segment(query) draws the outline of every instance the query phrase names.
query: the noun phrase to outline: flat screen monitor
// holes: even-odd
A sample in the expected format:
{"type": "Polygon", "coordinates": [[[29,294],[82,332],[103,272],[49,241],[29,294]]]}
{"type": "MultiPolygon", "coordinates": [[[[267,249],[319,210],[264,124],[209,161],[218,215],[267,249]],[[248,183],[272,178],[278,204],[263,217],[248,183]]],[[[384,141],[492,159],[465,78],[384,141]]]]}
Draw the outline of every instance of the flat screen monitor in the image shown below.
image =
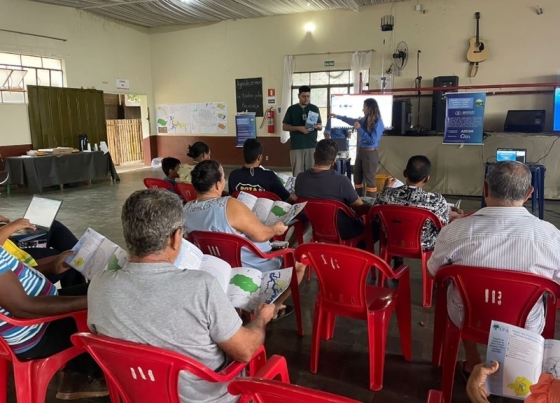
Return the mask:
{"type": "Polygon", "coordinates": [[[333,138],[333,139],[336,143],[337,144],[338,152],[341,152],[348,151],[348,140],[345,138],[333,138]]]}
{"type": "Polygon", "coordinates": [[[560,132],[560,87],[556,87],[555,90],[554,95],[553,116],[553,131],[558,132],[560,132]]]}
{"type": "MultiPolygon", "coordinates": [[[[381,118],[386,129],[392,128],[393,126],[392,119],[393,95],[381,94],[362,94],[344,95],[336,94],[331,96],[331,110],[334,114],[358,118],[362,118],[364,115],[362,110],[364,101],[369,98],[373,98],[377,101],[380,111],[381,118]]],[[[332,119],[331,124],[332,128],[347,128],[351,127],[346,123],[338,119],[332,119]]]]}

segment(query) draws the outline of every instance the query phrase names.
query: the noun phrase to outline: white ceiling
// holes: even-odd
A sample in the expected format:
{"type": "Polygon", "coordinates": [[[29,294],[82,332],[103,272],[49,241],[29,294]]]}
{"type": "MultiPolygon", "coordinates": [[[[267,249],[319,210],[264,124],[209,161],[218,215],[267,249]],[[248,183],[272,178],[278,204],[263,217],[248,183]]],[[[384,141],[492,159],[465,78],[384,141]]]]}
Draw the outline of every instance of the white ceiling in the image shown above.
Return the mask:
{"type": "Polygon", "coordinates": [[[147,27],[157,27],[170,25],[193,24],[233,19],[240,19],[334,9],[347,9],[357,11],[362,6],[411,0],[248,0],[31,0],[39,2],[70,7],[126,22],[147,27]]]}

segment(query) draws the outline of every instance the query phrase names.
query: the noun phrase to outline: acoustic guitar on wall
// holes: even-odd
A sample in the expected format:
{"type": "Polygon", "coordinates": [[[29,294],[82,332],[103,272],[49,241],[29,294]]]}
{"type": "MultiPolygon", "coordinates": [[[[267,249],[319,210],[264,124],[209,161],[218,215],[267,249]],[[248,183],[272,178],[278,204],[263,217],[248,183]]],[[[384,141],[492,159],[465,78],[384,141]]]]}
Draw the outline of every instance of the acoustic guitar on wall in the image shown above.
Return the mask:
{"type": "Polygon", "coordinates": [[[480,19],[481,15],[480,11],[475,13],[476,23],[476,36],[470,39],[469,44],[469,49],[467,53],[467,59],[470,63],[470,77],[475,77],[478,72],[479,63],[485,61],[488,57],[488,50],[486,46],[484,41],[480,37],[480,19]]]}

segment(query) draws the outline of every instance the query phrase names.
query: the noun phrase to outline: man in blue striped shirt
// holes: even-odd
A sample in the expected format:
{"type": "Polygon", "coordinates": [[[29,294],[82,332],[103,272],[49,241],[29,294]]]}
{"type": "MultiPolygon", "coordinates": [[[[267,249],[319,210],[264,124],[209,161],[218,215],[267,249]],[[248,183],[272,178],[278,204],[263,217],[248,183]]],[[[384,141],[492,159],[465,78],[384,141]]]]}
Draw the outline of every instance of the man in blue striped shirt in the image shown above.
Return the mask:
{"type": "MultiPolygon", "coordinates": [[[[64,262],[69,253],[62,253],[48,263],[32,268],[19,261],[13,256],[0,247],[0,314],[21,319],[31,319],[64,314],[87,309],[87,284],[64,288],[58,291],[53,284],[61,279],[69,268],[64,262]]],[[[70,336],[78,331],[73,318],[66,318],[49,323],[23,327],[11,325],[0,319],[0,335],[21,360],[25,360],[45,358],[71,347],[70,336]]],[[[89,355],[83,353],[67,364],[64,378],[56,398],[67,400],[107,396],[107,389],[102,381],[93,380],[93,376],[100,376],[101,372],[89,355]]]]}

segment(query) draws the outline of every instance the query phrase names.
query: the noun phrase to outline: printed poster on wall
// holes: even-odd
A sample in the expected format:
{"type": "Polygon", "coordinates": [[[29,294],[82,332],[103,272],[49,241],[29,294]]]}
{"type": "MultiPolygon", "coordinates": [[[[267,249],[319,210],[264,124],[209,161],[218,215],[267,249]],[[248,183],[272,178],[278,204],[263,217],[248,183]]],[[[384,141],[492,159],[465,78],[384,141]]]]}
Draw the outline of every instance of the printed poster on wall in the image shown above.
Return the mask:
{"type": "Polygon", "coordinates": [[[173,134],[227,134],[227,104],[224,102],[209,102],[207,103],[165,104],[160,104],[156,105],[156,121],[157,131],[160,135],[168,133],[173,134]]]}
{"type": "Polygon", "coordinates": [[[482,145],[483,141],[484,116],[486,101],[486,93],[478,92],[479,93],[470,92],[468,93],[446,93],[446,109],[445,130],[443,144],[459,144],[482,145]]]}
{"type": "Polygon", "coordinates": [[[236,147],[243,147],[244,142],[248,139],[252,138],[256,138],[257,131],[256,122],[256,113],[247,113],[245,114],[239,114],[235,116],[236,134],[236,147]]]}

